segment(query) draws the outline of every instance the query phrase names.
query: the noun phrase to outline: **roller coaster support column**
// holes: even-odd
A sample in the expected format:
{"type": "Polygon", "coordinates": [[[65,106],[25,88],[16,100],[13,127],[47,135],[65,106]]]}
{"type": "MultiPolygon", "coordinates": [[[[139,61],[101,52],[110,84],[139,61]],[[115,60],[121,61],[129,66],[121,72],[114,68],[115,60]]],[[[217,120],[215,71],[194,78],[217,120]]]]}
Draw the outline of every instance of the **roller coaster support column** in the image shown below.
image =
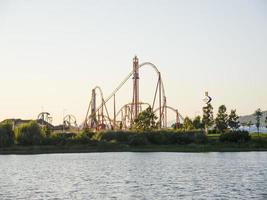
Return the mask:
{"type": "Polygon", "coordinates": [[[133,94],[132,111],[133,115],[132,119],[132,123],[138,117],[139,111],[139,80],[139,62],[137,57],[136,55],[133,59],[133,94]]]}
{"type": "Polygon", "coordinates": [[[113,106],[114,111],[113,109],[114,113],[113,120],[114,118],[113,123],[113,129],[115,129],[116,125],[116,104],[115,93],[114,96],[114,103],[113,101],[114,105],[113,104],[114,108],[113,106]]]}
{"type": "Polygon", "coordinates": [[[175,128],[178,129],[180,125],[179,116],[178,110],[176,110],[176,119],[175,128]]]}
{"type": "Polygon", "coordinates": [[[162,114],[161,99],[161,86],[162,84],[161,79],[161,75],[159,72],[159,128],[163,127],[162,126],[162,114]]]}
{"type": "Polygon", "coordinates": [[[91,128],[96,126],[96,93],[94,88],[92,91],[91,106],[91,114],[92,118],[90,126],[91,126],[91,128]]]}

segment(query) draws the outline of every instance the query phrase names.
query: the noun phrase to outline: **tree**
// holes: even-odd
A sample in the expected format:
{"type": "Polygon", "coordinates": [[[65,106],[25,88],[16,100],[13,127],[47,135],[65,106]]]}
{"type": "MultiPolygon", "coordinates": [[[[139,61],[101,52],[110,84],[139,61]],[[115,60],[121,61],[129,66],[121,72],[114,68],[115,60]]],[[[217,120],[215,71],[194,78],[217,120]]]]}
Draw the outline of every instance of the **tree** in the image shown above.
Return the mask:
{"type": "Polygon", "coordinates": [[[267,127],[267,117],[266,115],[265,121],[266,129],[267,127]]]}
{"type": "Polygon", "coordinates": [[[203,123],[201,121],[201,117],[200,116],[196,116],[193,121],[193,125],[195,129],[203,129],[204,127],[203,123]]]}
{"type": "Polygon", "coordinates": [[[213,120],[213,108],[211,104],[209,102],[207,105],[203,107],[203,113],[202,122],[205,128],[206,134],[208,133],[208,128],[213,125],[214,121],[213,120]]]}
{"type": "Polygon", "coordinates": [[[146,110],[142,111],[134,121],[134,128],[138,130],[149,130],[157,128],[157,122],[156,124],[157,117],[154,113],[151,107],[149,106],[146,110]]]}
{"type": "Polygon", "coordinates": [[[33,145],[40,144],[43,138],[44,134],[42,130],[36,121],[31,121],[28,123],[22,124],[16,128],[15,133],[15,137],[18,143],[24,145],[33,145]]]}
{"type": "Polygon", "coordinates": [[[239,117],[236,113],[236,110],[231,110],[231,111],[228,118],[228,126],[233,130],[235,130],[239,128],[240,126],[240,122],[238,121],[239,117]]]}
{"type": "Polygon", "coordinates": [[[255,111],[254,116],[255,114],[256,124],[256,125],[258,133],[258,137],[259,135],[260,121],[260,120],[262,116],[262,112],[260,108],[259,108],[255,111]]]}
{"type": "Polygon", "coordinates": [[[12,123],[11,123],[7,121],[8,122],[1,123],[0,126],[0,147],[4,147],[9,146],[13,144],[14,144],[14,133],[12,129],[12,123]]]}
{"type": "Polygon", "coordinates": [[[183,128],[186,130],[190,130],[194,129],[194,126],[192,121],[189,117],[185,117],[184,119],[183,128]]]}
{"type": "Polygon", "coordinates": [[[217,116],[215,120],[216,129],[220,131],[221,132],[225,132],[226,128],[227,130],[228,124],[227,126],[228,116],[226,112],[226,108],[225,105],[221,105],[218,110],[218,112],[217,116]]]}

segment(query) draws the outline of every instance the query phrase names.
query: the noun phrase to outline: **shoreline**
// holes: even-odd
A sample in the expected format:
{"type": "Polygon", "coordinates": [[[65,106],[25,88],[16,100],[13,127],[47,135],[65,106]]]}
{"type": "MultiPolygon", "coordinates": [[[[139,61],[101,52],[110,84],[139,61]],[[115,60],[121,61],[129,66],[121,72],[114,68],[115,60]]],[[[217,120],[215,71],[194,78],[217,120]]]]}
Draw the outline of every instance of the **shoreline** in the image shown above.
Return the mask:
{"type": "Polygon", "coordinates": [[[14,145],[10,147],[0,148],[0,155],[22,155],[45,154],[72,153],[90,153],[113,152],[170,152],[193,153],[216,152],[243,152],[260,151],[264,152],[267,151],[267,147],[260,147],[254,146],[248,143],[249,144],[231,144],[219,145],[203,144],[205,145],[200,144],[178,145],[154,145],[136,146],[132,146],[120,144],[108,144],[103,146],[101,145],[94,146],[88,145],[65,145],[61,146],[53,145],[24,146],[18,145],[14,145]]]}

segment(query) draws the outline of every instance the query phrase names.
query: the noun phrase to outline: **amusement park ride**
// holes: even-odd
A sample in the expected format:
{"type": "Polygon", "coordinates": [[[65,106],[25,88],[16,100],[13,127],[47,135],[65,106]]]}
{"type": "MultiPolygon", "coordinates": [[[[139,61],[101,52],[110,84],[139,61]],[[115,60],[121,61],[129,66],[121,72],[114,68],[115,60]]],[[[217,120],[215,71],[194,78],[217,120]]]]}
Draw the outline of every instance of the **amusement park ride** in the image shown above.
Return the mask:
{"type": "MultiPolygon", "coordinates": [[[[99,85],[92,89],[91,97],[85,119],[84,123],[82,125],[83,128],[87,128],[97,130],[107,129],[118,130],[127,130],[133,127],[135,119],[137,118],[140,112],[141,112],[150,106],[152,110],[158,119],[158,129],[167,128],[168,120],[168,110],[172,111],[175,115],[175,126],[176,128],[180,127],[180,122],[184,120],[180,114],[177,109],[167,105],[167,98],[165,94],[164,86],[160,71],[158,69],[153,63],[147,62],[140,64],[136,55],[133,59],[133,69],[126,77],[110,95],[105,99],[103,93],[99,85]],[[153,99],[151,103],[140,101],[139,90],[139,83],[140,77],[139,70],[145,66],[148,66],[153,68],[156,73],[157,77],[156,90],[155,88],[153,99]],[[131,102],[127,103],[117,110],[116,101],[116,95],[131,77],[132,77],[133,82],[131,102]],[[112,102],[113,98],[113,113],[109,112],[107,104],[108,102],[112,102]],[[97,96],[98,92],[100,96],[100,100],[97,101],[97,96]]],[[[63,124],[57,127],[60,129],[78,129],[77,122],[75,116],[71,115],[67,115],[63,117],[63,124]]],[[[51,125],[52,119],[50,113],[46,112],[41,112],[38,116],[38,120],[40,125],[51,125]]]]}
{"type": "Polygon", "coordinates": [[[175,126],[178,127],[180,126],[180,121],[184,119],[177,110],[167,105],[167,100],[162,79],[161,74],[157,67],[153,63],[147,62],[140,64],[136,55],[133,59],[133,69],[126,77],[110,95],[106,98],[104,98],[103,93],[100,87],[96,86],[92,91],[91,98],[83,126],[84,127],[97,130],[104,129],[121,129],[125,130],[129,129],[134,125],[134,121],[143,110],[150,106],[158,118],[159,128],[167,128],[167,111],[169,110],[175,113],[176,118],[175,121],[175,126]],[[155,70],[157,77],[157,82],[155,91],[152,103],[144,102],[140,101],[139,90],[139,70],[145,66],[151,67],[155,70]],[[116,94],[132,76],[133,81],[132,96],[132,101],[122,106],[120,109],[116,110],[116,94]],[[108,108],[107,103],[111,101],[113,98],[113,113],[109,112],[108,108]],[[101,93],[100,94],[100,105],[97,105],[97,92],[101,93]]]}

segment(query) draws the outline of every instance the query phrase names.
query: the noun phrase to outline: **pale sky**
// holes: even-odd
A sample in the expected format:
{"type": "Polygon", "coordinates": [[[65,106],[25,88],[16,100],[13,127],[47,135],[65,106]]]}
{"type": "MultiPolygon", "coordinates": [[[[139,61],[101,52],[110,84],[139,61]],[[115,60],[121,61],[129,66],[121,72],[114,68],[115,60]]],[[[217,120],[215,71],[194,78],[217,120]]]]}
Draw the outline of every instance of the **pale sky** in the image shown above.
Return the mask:
{"type": "MultiPolygon", "coordinates": [[[[168,105],[177,108],[183,116],[193,117],[202,112],[204,94],[207,90],[213,99],[212,104],[216,113],[219,105],[224,104],[230,109],[236,109],[239,115],[250,114],[258,108],[267,110],[267,0],[261,0],[180,0],[93,0],[89,1],[31,0],[0,0],[0,9],[0,121],[7,118],[20,118],[24,119],[35,118],[42,110],[50,112],[54,120],[54,124],[61,123],[63,113],[75,115],[80,123],[84,120],[90,97],[92,88],[98,85],[102,88],[106,98],[111,93],[132,69],[132,59],[136,54],[141,62],[151,62],[156,65],[161,72],[165,87],[168,105]]],[[[145,68],[140,70],[140,99],[151,103],[156,85],[156,74],[151,68],[145,68]]],[[[130,102],[131,98],[131,81],[118,95],[118,106],[130,102]]]]}

